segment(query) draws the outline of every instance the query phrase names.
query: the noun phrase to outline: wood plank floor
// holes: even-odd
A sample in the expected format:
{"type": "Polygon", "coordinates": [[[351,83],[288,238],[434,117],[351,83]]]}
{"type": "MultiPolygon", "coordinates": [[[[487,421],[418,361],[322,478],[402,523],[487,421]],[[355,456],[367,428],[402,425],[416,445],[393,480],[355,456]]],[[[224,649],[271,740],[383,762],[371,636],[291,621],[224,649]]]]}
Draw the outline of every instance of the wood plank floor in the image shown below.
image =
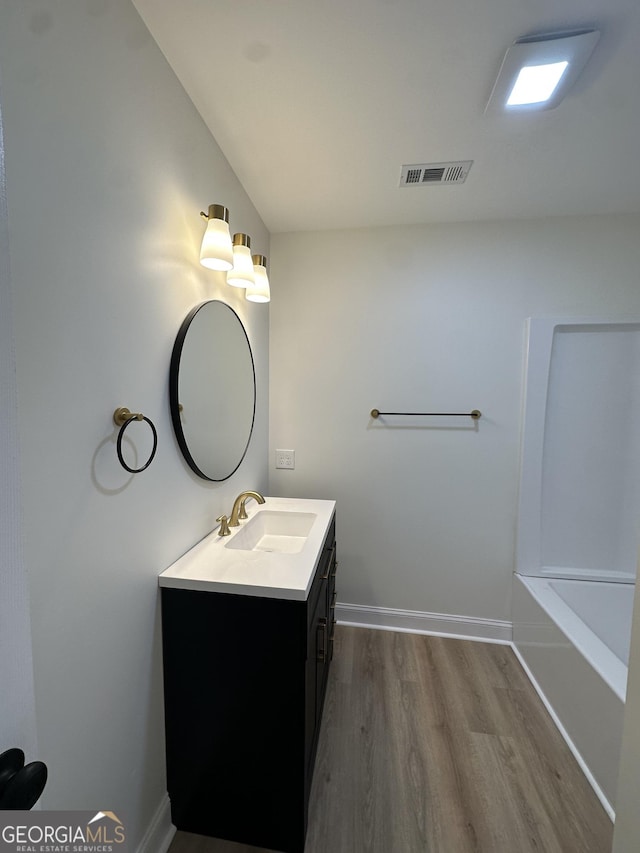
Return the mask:
{"type": "MultiPolygon", "coordinates": [[[[306,853],[610,853],[612,825],[508,646],[338,626],[311,797],[306,853]]],[[[168,853],[257,853],[258,848],[178,832],[168,853]]]]}

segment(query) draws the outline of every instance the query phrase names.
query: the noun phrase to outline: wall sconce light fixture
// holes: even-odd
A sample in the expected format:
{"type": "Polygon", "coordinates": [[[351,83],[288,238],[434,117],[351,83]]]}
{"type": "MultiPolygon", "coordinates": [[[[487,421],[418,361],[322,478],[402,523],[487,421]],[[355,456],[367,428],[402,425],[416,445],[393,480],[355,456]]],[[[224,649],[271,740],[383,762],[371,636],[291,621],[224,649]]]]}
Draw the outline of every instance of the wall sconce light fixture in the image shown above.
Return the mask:
{"type": "Polygon", "coordinates": [[[208,213],[201,212],[201,216],[209,221],[203,238],[200,255],[200,263],[207,268],[219,271],[227,271],[233,268],[233,251],[229,227],[229,212],[227,208],[218,204],[213,204],[208,206],[208,213]]]}
{"type": "Polygon", "coordinates": [[[245,289],[246,300],[261,303],[270,302],[270,287],[266,269],[266,257],[262,255],[251,255],[251,239],[246,233],[235,233],[232,242],[229,229],[229,210],[222,205],[213,204],[209,206],[207,215],[201,211],[201,216],[207,220],[207,226],[202,242],[200,257],[201,264],[209,269],[227,272],[227,283],[232,286],[245,289]]]}
{"type": "Polygon", "coordinates": [[[237,287],[245,288],[254,284],[255,280],[254,269],[250,247],[251,243],[249,235],[242,233],[236,233],[233,237],[233,269],[227,273],[227,284],[237,287]]]}
{"type": "Polygon", "coordinates": [[[246,299],[253,302],[266,303],[270,301],[270,288],[266,268],[267,260],[265,256],[256,254],[252,256],[254,276],[255,279],[254,284],[247,286],[246,293],[246,299]]]}

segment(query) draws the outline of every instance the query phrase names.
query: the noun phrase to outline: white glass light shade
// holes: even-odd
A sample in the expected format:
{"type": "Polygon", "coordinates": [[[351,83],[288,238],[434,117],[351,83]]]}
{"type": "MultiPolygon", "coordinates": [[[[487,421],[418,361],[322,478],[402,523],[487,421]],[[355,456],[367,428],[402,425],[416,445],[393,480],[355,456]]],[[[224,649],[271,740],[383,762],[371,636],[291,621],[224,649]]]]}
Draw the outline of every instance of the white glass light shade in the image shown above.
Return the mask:
{"type": "Polygon", "coordinates": [[[266,303],[270,301],[270,289],[269,282],[266,270],[266,257],[259,255],[253,255],[253,267],[255,280],[253,285],[249,285],[246,290],[246,299],[253,302],[266,303]]]}
{"type": "Polygon", "coordinates": [[[222,208],[218,205],[211,205],[209,209],[209,216],[206,230],[203,238],[200,255],[200,261],[202,265],[210,269],[220,271],[227,271],[233,268],[233,252],[228,222],[223,218],[212,215],[212,208],[222,208]]]}
{"type": "Polygon", "coordinates": [[[251,250],[249,246],[240,244],[234,244],[233,249],[233,269],[227,273],[227,284],[237,287],[245,288],[254,284],[255,278],[251,250]]]}

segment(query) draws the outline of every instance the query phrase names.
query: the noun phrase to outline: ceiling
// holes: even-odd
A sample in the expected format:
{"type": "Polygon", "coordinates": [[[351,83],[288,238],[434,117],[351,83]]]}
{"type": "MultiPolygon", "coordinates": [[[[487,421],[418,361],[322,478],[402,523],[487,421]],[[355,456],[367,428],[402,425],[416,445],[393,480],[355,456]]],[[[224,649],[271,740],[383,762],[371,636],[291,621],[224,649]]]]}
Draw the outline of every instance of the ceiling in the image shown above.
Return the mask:
{"type": "Polygon", "coordinates": [[[179,0],[132,0],[271,232],[335,228],[640,211],[640,5],[637,0],[179,0]],[[556,109],[526,115],[485,115],[484,110],[507,46],[521,35],[593,25],[601,30],[600,42],[573,89],[556,109]],[[466,182],[460,185],[399,188],[401,164],[474,160],[466,182]]]}

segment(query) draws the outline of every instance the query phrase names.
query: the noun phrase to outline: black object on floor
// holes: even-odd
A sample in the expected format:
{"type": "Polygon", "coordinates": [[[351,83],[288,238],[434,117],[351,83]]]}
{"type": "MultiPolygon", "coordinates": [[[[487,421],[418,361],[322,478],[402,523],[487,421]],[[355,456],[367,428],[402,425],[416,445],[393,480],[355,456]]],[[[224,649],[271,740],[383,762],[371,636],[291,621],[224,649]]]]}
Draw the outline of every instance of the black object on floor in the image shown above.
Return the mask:
{"type": "Polygon", "coordinates": [[[20,748],[12,748],[0,754],[0,810],[30,810],[40,797],[45,786],[48,774],[47,767],[43,762],[35,761],[25,765],[25,754],[20,748]]]}

